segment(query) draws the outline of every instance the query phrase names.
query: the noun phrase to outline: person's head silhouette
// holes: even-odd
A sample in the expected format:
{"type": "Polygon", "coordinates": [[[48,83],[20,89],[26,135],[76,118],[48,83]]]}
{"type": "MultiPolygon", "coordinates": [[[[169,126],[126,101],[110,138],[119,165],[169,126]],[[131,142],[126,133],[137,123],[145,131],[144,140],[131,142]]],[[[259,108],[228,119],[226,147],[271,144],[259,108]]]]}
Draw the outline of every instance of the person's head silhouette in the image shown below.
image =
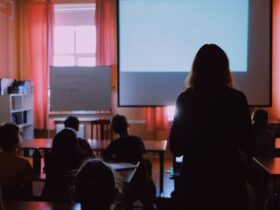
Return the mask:
{"type": "Polygon", "coordinates": [[[64,122],[64,126],[67,128],[71,128],[75,130],[76,131],[80,130],[79,129],[79,121],[77,117],[73,116],[69,116],[64,122]]]}
{"type": "Polygon", "coordinates": [[[62,157],[64,156],[65,157],[71,156],[77,152],[78,150],[78,146],[76,133],[72,130],[68,129],[64,129],[55,135],[55,136],[53,140],[52,147],[52,151],[53,153],[62,157]]]}
{"type": "Polygon", "coordinates": [[[229,61],[227,56],[225,52],[218,46],[214,44],[204,44],[198,51],[193,62],[192,69],[189,77],[188,82],[191,87],[208,86],[206,87],[216,86],[220,87],[222,86],[226,87],[227,86],[232,87],[232,76],[229,67],[229,61]]]}
{"type": "Polygon", "coordinates": [[[127,122],[126,117],[122,115],[121,115],[118,114],[114,115],[111,121],[111,126],[113,130],[113,131],[121,136],[127,135],[128,133],[128,126],[129,126],[127,122]]]}
{"type": "Polygon", "coordinates": [[[75,184],[76,193],[81,204],[82,210],[108,210],[113,199],[115,190],[115,184],[114,177],[113,173],[109,167],[105,165],[103,161],[98,159],[90,159],[83,164],[78,172],[75,184]]]}
{"type": "Polygon", "coordinates": [[[16,124],[10,123],[5,123],[0,126],[0,144],[1,148],[5,151],[15,151],[20,145],[20,129],[16,124]]]}
{"type": "Polygon", "coordinates": [[[252,119],[253,121],[253,125],[260,127],[266,127],[268,122],[268,112],[262,109],[257,109],[259,110],[254,111],[252,119]]]}

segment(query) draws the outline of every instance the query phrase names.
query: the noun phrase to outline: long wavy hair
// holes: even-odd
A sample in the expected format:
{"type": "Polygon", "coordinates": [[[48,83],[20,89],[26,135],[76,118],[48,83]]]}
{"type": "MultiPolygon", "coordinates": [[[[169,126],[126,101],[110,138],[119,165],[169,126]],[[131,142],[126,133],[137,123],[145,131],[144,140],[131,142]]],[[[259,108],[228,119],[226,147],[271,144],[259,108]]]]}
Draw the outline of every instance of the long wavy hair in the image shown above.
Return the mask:
{"type": "Polygon", "coordinates": [[[218,46],[214,44],[204,44],[198,51],[194,59],[191,72],[186,80],[186,85],[188,85],[195,88],[200,86],[204,86],[233,87],[233,78],[229,68],[229,61],[227,56],[225,52],[218,46]]]}

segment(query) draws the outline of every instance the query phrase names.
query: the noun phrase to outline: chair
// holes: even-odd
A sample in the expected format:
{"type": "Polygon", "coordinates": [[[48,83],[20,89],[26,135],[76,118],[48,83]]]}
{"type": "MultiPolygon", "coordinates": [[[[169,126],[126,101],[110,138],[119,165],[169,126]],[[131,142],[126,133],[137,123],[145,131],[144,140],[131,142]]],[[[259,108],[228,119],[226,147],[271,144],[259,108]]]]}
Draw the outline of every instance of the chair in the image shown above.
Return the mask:
{"type": "Polygon", "coordinates": [[[108,119],[99,119],[91,121],[91,137],[92,139],[103,140],[109,140],[113,139],[113,133],[110,124],[110,120],[108,119]]]}

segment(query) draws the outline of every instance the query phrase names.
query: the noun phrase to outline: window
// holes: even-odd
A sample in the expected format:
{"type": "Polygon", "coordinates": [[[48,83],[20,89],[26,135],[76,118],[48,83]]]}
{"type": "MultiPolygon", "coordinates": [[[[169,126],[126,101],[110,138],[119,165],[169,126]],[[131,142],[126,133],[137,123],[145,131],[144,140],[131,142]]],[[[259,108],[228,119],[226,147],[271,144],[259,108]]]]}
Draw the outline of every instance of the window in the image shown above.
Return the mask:
{"type": "Polygon", "coordinates": [[[96,66],[96,30],[94,18],[95,16],[95,4],[56,4],[55,7],[54,36],[53,63],[54,66],[96,66]]]}

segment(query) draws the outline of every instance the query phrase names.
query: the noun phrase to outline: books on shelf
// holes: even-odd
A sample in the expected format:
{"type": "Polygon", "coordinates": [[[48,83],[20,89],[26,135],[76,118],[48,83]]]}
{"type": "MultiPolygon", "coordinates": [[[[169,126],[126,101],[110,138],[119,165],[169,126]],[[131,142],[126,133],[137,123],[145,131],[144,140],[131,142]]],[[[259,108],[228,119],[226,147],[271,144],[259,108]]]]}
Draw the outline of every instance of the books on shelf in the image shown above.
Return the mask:
{"type": "Polygon", "coordinates": [[[32,82],[28,80],[24,80],[20,81],[12,79],[6,78],[0,78],[0,95],[6,95],[14,93],[19,94],[32,94],[33,92],[33,86],[32,82]]]}

